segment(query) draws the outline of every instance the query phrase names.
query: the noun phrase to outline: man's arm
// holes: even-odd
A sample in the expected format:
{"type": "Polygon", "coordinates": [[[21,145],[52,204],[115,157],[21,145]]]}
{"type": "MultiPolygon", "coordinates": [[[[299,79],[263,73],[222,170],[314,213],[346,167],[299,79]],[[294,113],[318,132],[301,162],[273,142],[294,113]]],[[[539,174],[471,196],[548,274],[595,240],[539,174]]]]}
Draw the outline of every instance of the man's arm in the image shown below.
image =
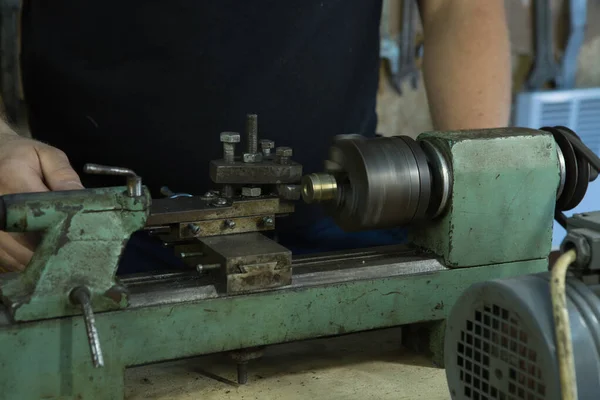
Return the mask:
{"type": "Polygon", "coordinates": [[[424,47],[423,72],[434,128],[438,130],[473,129],[507,126],[510,116],[511,78],[510,44],[503,0],[420,0],[419,4],[424,30],[424,47]]]}

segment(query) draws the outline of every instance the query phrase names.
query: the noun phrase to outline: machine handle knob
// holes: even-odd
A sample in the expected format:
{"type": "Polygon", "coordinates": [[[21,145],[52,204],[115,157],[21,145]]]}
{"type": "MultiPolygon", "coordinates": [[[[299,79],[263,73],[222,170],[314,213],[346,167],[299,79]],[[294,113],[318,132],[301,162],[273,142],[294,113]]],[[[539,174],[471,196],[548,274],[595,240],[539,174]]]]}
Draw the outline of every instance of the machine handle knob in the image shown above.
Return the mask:
{"type": "Polygon", "coordinates": [[[123,176],[127,178],[128,195],[131,197],[138,197],[142,195],[142,180],[133,170],[125,168],[108,166],[93,164],[86,164],[84,167],[84,172],[89,174],[102,175],[123,176]]]}

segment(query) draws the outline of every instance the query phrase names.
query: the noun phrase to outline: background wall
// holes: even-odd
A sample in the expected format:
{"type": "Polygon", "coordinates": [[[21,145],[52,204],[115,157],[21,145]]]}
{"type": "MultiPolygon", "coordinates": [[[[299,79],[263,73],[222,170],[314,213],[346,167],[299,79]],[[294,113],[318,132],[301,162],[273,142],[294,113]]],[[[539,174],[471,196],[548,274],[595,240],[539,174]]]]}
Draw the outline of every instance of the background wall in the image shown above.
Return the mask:
{"type": "MultiPolygon", "coordinates": [[[[401,134],[415,136],[424,131],[432,129],[428,106],[422,78],[416,91],[407,86],[402,96],[398,95],[388,81],[386,74],[387,65],[383,63],[380,69],[380,79],[377,109],[379,120],[378,132],[387,135],[394,135],[401,134]]],[[[506,0],[505,3],[509,24],[513,57],[513,73],[514,77],[513,90],[518,92],[524,73],[530,64],[533,54],[533,37],[531,8],[532,0],[506,0]]],[[[586,39],[580,53],[578,64],[577,87],[583,87],[600,86],[600,22],[600,0],[588,0],[586,39]]],[[[557,55],[560,59],[563,47],[566,41],[568,0],[550,0],[554,22],[554,30],[557,55]]],[[[399,18],[392,18],[399,15],[400,0],[389,0],[390,10],[389,30],[393,33],[399,33],[399,18]]]]}

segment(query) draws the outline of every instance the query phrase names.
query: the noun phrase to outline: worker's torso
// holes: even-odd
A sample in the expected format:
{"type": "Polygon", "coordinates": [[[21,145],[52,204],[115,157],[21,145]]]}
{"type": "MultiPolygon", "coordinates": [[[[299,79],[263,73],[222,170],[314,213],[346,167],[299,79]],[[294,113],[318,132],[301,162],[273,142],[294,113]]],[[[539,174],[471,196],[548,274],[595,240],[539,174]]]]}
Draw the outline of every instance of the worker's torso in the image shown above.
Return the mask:
{"type": "Polygon", "coordinates": [[[219,1],[158,0],[102,1],[31,0],[24,11],[22,64],[25,95],[30,108],[32,133],[35,137],[66,151],[76,169],[89,162],[128,167],[139,173],[157,196],[159,186],[168,185],[172,190],[200,193],[211,187],[208,175],[208,162],[222,155],[219,131],[244,131],[245,113],[259,114],[259,136],[293,148],[295,160],[303,164],[306,172],[321,169],[332,137],[338,134],[353,133],[374,134],[376,124],[375,99],[377,85],[380,2],[363,0],[219,1]]]}

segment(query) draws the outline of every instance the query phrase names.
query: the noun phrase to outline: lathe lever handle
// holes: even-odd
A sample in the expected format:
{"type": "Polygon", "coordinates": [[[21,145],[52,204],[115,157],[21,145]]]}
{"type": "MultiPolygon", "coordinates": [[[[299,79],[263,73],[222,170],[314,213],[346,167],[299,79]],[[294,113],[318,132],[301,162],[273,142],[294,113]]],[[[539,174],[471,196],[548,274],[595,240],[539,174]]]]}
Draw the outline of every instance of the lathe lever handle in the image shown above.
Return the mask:
{"type": "Polygon", "coordinates": [[[85,325],[93,363],[95,368],[103,367],[104,363],[102,351],[100,345],[99,338],[96,326],[94,313],[92,308],[89,290],[85,287],[77,287],[72,291],[70,296],[73,303],[81,306],[82,308],[85,325]]]}
{"type": "Polygon", "coordinates": [[[84,172],[89,174],[104,175],[123,176],[127,178],[128,195],[131,197],[138,197],[142,195],[142,183],[141,179],[133,170],[119,167],[107,166],[96,164],[86,164],[84,167],[84,172]]]}
{"type": "Polygon", "coordinates": [[[129,176],[138,176],[135,172],[130,169],[118,167],[107,166],[96,164],[86,164],[84,167],[84,172],[90,174],[113,175],[124,176],[128,177],[129,176]]]}

